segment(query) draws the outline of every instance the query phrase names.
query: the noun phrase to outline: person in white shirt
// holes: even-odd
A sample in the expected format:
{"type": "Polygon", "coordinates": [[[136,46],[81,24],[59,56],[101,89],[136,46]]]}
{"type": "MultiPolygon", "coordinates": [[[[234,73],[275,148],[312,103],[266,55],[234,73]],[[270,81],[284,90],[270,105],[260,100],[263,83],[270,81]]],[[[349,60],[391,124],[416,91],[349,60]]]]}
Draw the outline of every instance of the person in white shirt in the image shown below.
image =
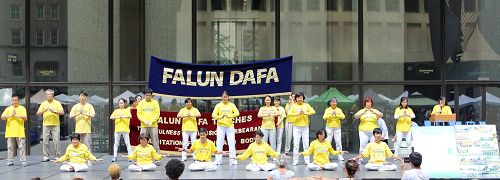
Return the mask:
{"type": "Polygon", "coordinates": [[[422,156],[420,153],[416,152],[412,152],[409,157],[410,159],[410,163],[412,168],[409,170],[407,170],[408,168],[406,164],[405,164],[403,160],[401,160],[401,166],[403,173],[402,180],[429,180],[430,178],[430,176],[420,168],[420,166],[422,162],[422,156]]]}

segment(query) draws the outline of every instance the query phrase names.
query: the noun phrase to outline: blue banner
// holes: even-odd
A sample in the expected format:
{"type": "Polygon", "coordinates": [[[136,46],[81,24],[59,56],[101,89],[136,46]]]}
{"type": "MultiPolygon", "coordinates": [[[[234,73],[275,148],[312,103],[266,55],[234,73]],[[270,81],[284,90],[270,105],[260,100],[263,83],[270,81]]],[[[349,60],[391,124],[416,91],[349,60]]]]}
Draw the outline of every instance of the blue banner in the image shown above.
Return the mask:
{"type": "Polygon", "coordinates": [[[259,61],[254,63],[227,65],[211,65],[182,63],[161,59],[151,56],[149,79],[148,84],[155,94],[176,97],[187,97],[201,99],[210,99],[219,98],[224,90],[228,92],[230,96],[235,98],[254,97],[261,97],[267,95],[287,95],[291,92],[292,70],[292,56],[271,60],[259,61]]]}

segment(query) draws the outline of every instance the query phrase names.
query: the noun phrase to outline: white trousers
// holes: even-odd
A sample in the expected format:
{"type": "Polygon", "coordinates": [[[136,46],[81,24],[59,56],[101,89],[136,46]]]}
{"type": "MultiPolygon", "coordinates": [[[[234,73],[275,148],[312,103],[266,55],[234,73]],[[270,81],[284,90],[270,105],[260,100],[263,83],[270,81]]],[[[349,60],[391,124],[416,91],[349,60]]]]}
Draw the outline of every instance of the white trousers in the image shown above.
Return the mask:
{"type": "Polygon", "coordinates": [[[371,131],[359,131],[359,138],[360,142],[359,153],[361,154],[369,142],[373,142],[374,140],[373,132],[371,131]]]}
{"type": "Polygon", "coordinates": [[[263,137],[263,141],[267,143],[268,142],[272,149],[276,151],[276,129],[261,129],[264,135],[263,137]],[[269,138],[269,142],[268,140],[269,138]]]}
{"type": "MultiPolygon", "coordinates": [[[[300,141],[302,138],[303,151],[307,151],[309,146],[309,127],[307,126],[296,126],[293,128],[294,144],[293,152],[294,156],[293,159],[294,163],[298,162],[299,158],[298,153],[299,155],[299,147],[300,141]]],[[[310,161],[309,156],[304,156],[305,165],[306,163],[307,165],[310,161]]]]}
{"type": "Polygon", "coordinates": [[[217,170],[217,165],[215,163],[211,162],[204,162],[196,161],[188,166],[188,169],[191,171],[213,171],[217,170]]]}
{"type": "MultiPolygon", "coordinates": [[[[217,134],[217,138],[216,142],[217,150],[222,151],[223,149],[224,141],[224,137],[227,136],[227,140],[229,148],[229,152],[230,152],[229,158],[234,158],[236,157],[236,153],[235,144],[236,143],[235,136],[235,131],[234,127],[231,127],[217,126],[217,131],[216,129],[217,134]]],[[[222,161],[222,155],[220,154],[221,155],[216,155],[216,163],[221,163],[222,161]]]]}
{"type": "MultiPolygon", "coordinates": [[[[332,138],[334,138],[336,147],[335,150],[340,151],[342,151],[341,133],[341,129],[340,127],[336,128],[332,128],[326,127],[327,139],[330,142],[332,142],[332,138]]],[[[343,156],[340,154],[338,155],[339,159],[343,156]]]]}
{"type": "Polygon", "coordinates": [[[276,142],[277,140],[276,152],[281,153],[282,144],[283,138],[283,134],[284,128],[278,128],[276,129],[277,131],[276,135],[277,134],[276,142]]]}
{"type": "Polygon", "coordinates": [[[131,171],[135,171],[138,172],[143,171],[152,170],[156,169],[157,166],[155,164],[151,164],[141,165],[132,164],[127,168],[131,171]]]}
{"type": "Polygon", "coordinates": [[[292,140],[293,136],[291,135],[293,135],[293,131],[294,127],[293,123],[286,122],[285,127],[285,134],[286,138],[285,143],[285,151],[286,153],[290,151],[291,147],[292,140]]]}
{"type": "Polygon", "coordinates": [[[397,155],[399,154],[400,150],[400,148],[403,136],[405,137],[405,139],[407,146],[407,151],[408,153],[411,152],[412,147],[411,146],[411,140],[412,136],[411,131],[405,132],[397,131],[396,134],[396,144],[394,146],[396,156],[397,155]]]}
{"type": "MultiPolygon", "coordinates": [[[[307,163],[307,168],[311,171],[317,171],[321,170],[321,167],[318,165],[314,163],[309,163],[308,165],[307,163]]],[[[325,170],[335,170],[338,166],[338,164],[336,163],[328,163],[323,166],[325,170]]]]}
{"type": "MultiPolygon", "coordinates": [[[[192,143],[196,140],[197,134],[197,132],[195,131],[182,131],[182,136],[183,142],[182,140],[183,148],[183,149],[187,149],[188,146],[190,142],[192,143]],[[191,141],[188,140],[190,139],[191,141]]],[[[187,157],[187,154],[184,150],[181,154],[182,154],[182,158],[184,161],[187,157]]]]}
{"type": "Polygon", "coordinates": [[[397,166],[395,164],[388,162],[384,162],[386,163],[377,163],[379,164],[372,163],[368,163],[365,165],[365,169],[371,171],[393,171],[397,169],[397,166]]]}
{"type": "Polygon", "coordinates": [[[73,171],[78,172],[87,171],[88,167],[87,164],[83,164],[73,163],[65,162],[62,166],[61,164],[60,170],[62,171],[69,172],[73,171]]]}
{"type": "Polygon", "coordinates": [[[126,145],[128,155],[130,155],[132,152],[132,150],[130,142],[129,133],[125,132],[115,132],[114,135],[114,143],[113,156],[116,157],[117,157],[117,154],[120,141],[121,137],[123,136],[124,141],[126,145]]]}
{"type": "Polygon", "coordinates": [[[272,163],[262,164],[257,164],[251,163],[247,165],[245,169],[248,171],[258,171],[262,170],[264,171],[268,171],[276,169],[276,165],[272,163]]]}

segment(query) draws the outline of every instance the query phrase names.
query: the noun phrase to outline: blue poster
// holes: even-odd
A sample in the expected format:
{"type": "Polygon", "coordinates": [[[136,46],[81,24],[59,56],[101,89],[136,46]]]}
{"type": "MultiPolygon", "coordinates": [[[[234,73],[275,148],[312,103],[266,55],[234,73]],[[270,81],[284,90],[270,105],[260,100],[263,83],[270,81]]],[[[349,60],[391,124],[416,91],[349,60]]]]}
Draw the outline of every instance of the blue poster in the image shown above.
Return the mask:
{"type": "Polygon", "coordinates": [[[223,91],[227,91],[230,96],[234,98],[259,97],[267,95],[275,96],[282,95],[287,95],[291,93],[292,70],[292,56],[269,60],[260,61],[253,63],[226,65],[211,65],[182,63],[166,60],[151,56],[149,79],[148,84],[155,94],[176,97],[186,97],[200,99],[210,99],[219,98],[223,91]]]}

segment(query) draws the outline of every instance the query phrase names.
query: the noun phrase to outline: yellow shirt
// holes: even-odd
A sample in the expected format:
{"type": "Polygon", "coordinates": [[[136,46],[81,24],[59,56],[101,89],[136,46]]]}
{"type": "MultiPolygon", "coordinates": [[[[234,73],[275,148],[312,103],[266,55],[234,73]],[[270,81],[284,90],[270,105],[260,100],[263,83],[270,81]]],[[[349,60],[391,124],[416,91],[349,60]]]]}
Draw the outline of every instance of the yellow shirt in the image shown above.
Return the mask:
{"type": "Polygon", "coordinates": [[[274,151],[271,147],[270,145],[265,142],[260,142],[262,143],[258,144],[254,142],[249,145],[249,146],[247,150],[242,154],[235,157],[239,160],[246,160],[250,155],[251,157],[252,163],[257,164],[268,164],[268,160],[267,162],[268,156],[274,157],[278,157],[279,153],[274,151]]]}
{"type": "Polygon", "coordinates": [[[444,105],[441,109],[441,106],[439,104],[434,106],[431,114],[449,115],[453,114],[452,113],[452,111],[450,107],[446,105],[444,105]],[[438,112],[441,111],[441,113],[438,112]]]}
{"type": "Polygon", "coordinates": [[[408,132],[410,129],[411,125],[411,121],[412,117],[415,117],[415,115],[411,108],[406,108],[406,109],[398,107],[395,111],[395,117],[399,117],[397,119],[396,131],[403,132],[408,132]],[[405,112],[406,112],[406,116],[403,116],[405,112]]]}
{"type": "Polygon", "coordinates": [[[191,150],[195,153],[194,159],[198,161],[204,161],[208,162],[211,161],[211,154],[217,152],[217,149],[215,145],[212,140],[207,139],[205,143],[202,143],[200,139],[196,139],[198,140],[195,140],[190,149],[191,150]]]}
{"type": "Polygon", "coordinates": [[[79,103],[73,106],[70,112],[70,117],[74,117],[76,122],[75,133],[91,133],[91,117],[82,114],[86,114],[95,115],[95,112],[93,106],[87,102],[84,106],[79,103]],[[82,112],[79,111],[82,110],[82,112]]]}
{"type": "Polygon", "coordinates": [[[322,143],[318,140],[314,140],[310,145],[308,149],[308,150],[303,153],[304,156],[308,156],[313,153],[313,161],[315,164],[322,165],[329,163],[329,154],[336,155],[340,154],[340,151],[337,151],[333,149],[330,142],[326,140],[325,139],[322,143]]]}
{"type": "Polygon", "coordinates": [[[275,116],[273,115],[277,115],[279,113],[276,107],[272,106],[266,107],[268,106],[264,106],[259,109],[258,115],[262,116],[262,122],[261,129],[276,129],[275,122],[275,116]]]}
{"type": "MultiPolygon", "coordinates": [[[[43,126],[59,126],[60,124],[59,118],[59,114],[53,113],[47,110],[43,114],[43,126]]],[[[52,108],[57,112],[63,111],[63,108],[60,102],[54,99],[49,103],[47,100],[43,102],[42,103],[39,108],[37,112],[42,111],[47,109],[52,108]]]]}
{"type": "Polygon", "coordinates": [[[386,143],[381,141],[382,142],[377,143],[375,142],[371,142],[369,143],[361,154],[364,158],[370,157],[369,163],[384,163],[386,158],[392,157],[394,155],[393,154],[386,143]]]}
{"type": "MultiPolygon", "coordinates": [[[[287,116],[286,118],[286,122],[290,123],[294,123],[294,122],[296,118],[297,117],[291,116],[287,116]]],[[[287,102],[285,106],[285,113],[288,114],[289,114],[291,106],[290,103],[287,102]]]]}
{"type": "MultiPolygon", "coordinates": [[[[2,120],[6,120],[6,123],[5,138],[16,137],[26,138],[25,137],[25,135],[24,120],[20,118],[14,117],[9,117],[11,118],[4,119],[2,120]]],[[[10,106],[5,109],[1,116],[11,116],[14,110],[15,110],[16,117],[17,116],[27,116],[26,110],[24,106],[20,105],[17,106],[19,107],[14,108],[14,106],[10,106]]]]}
{"type": "Polygon", "coordinates": [[[339,128],[341,125],[341,121],[346,118],[343,112],[340,108],[336,107],[337,108],[333,109],[330,107],[328,108],[326,108],[324,113],[323,118],[326,122],[326,127],[333,128],[339,128]],[[335,114],[332,113],[335,112],[335,114]]]}
{"type": "Polygon", "coordinates": [[[116,118],[118,117],[130,117],[132,116],[130,110],[131,109],[125,108],[123,109],[115,109],[113,113],[112,112],[111,117],[117,119],[114,119],[115,123],[115,128],[114,133],[123,132],[129,133],[130,131],[130,118],[116,118]]]}
{"type": "Polygon", "coordinates": [[[177,113],[182,116],[186,116],[189,115],[189,117],[186,117],[182,118],[182,131],[196,131],[198,130],[197,126],[197,122],[196,118],[197,116],[201,116],[201,114],[197,108],[193,107],[191,109],[187,109],[187,107],[184,107],[177,113]]]}
{"type": "MultiPolygon", "coordinates": [[[[280,115],[278,117],[278,122],[280,119],[285,119],[283,118],[287,117],[286,115],[285,108],[284,108],[280,106],[277,109],[280,115]]],[[[276,128],[284,128],[284,125],[285,121],[283,120],[282,123],[278,124],[278,127],[276,128]]]]}
{"type": "Polygon", "coordinates": [[[138,147],[137,145],[132,153],[133,154],[128,155],[128,159],[131,160],[136,160],[137,162],[137,164],[141,165],[152,164],[153,162],[153,160],[158,160],[162,159],[162,156],[155,152],[157,151],[149,144],[146,145],[146,147],[141,147],[143,146],[139,144],[138,147]]]}
{"type": "Polygon", "coordinates": [[[141,100],[138,105],[137,108],[137,116],[141,121],[141,128],[149,127],[142,121],[150,122],[151,123],[151,127],[158,127],[158,122],[160,115],[160,107],[157,101],[153,99],[152,98],[149,102],[146,100],[141,100]]]}
{"type": "Polygon", "coordinates": [[[315,114],[315,110],[308,104],[306,103],[302,103],[300,106],[297,102],[290,107],[288,114],[289,118],[290,116],[295,117],[294,124],[294,126],[298,126],[301,127],[305,126],[309,126],[309,116],[315,114]],[[303,112],[303,114],[300,113],[303,112]]]}
{"type": "MultiPolygon", "coordinates": [[[[378,117],[378,115],[371,111],[367,111],[364,114],[360,115],[362,113],[366,110],[362,109],[355,114],[355,117],[360,117],[360,122],[358,130],[361,131],[370,131],[370,133],[374,129],[379,127],[377,123],[378,117]]],[[[378,113],[379,111],[375,109],[373,109],[374,111],[378,113]]]]}
{"type": "Polygon", "coordinates": [[[85,144],[80,143],[78,146],[79,147],[76,147],[71,144],[67,147],[65,154],[58,159],[58,162],[63,162],[69,159],[69,162],[73,163],[82,164],[86,164],[87,162],[87,160],[96,160],[95,156],[92,155],[85,144]]]}
{"type": "Polygon", "coordinates": [[[235,105],[233,103],[229,102],[225,105],[222,101],[215,106],[215,107],[212,114],[212,118],[216,120],[217,120],[217,126],[232,127],[234,127],[234,124],[233,119],[238,116],[239,116],[239,112],[235,105]]]}

